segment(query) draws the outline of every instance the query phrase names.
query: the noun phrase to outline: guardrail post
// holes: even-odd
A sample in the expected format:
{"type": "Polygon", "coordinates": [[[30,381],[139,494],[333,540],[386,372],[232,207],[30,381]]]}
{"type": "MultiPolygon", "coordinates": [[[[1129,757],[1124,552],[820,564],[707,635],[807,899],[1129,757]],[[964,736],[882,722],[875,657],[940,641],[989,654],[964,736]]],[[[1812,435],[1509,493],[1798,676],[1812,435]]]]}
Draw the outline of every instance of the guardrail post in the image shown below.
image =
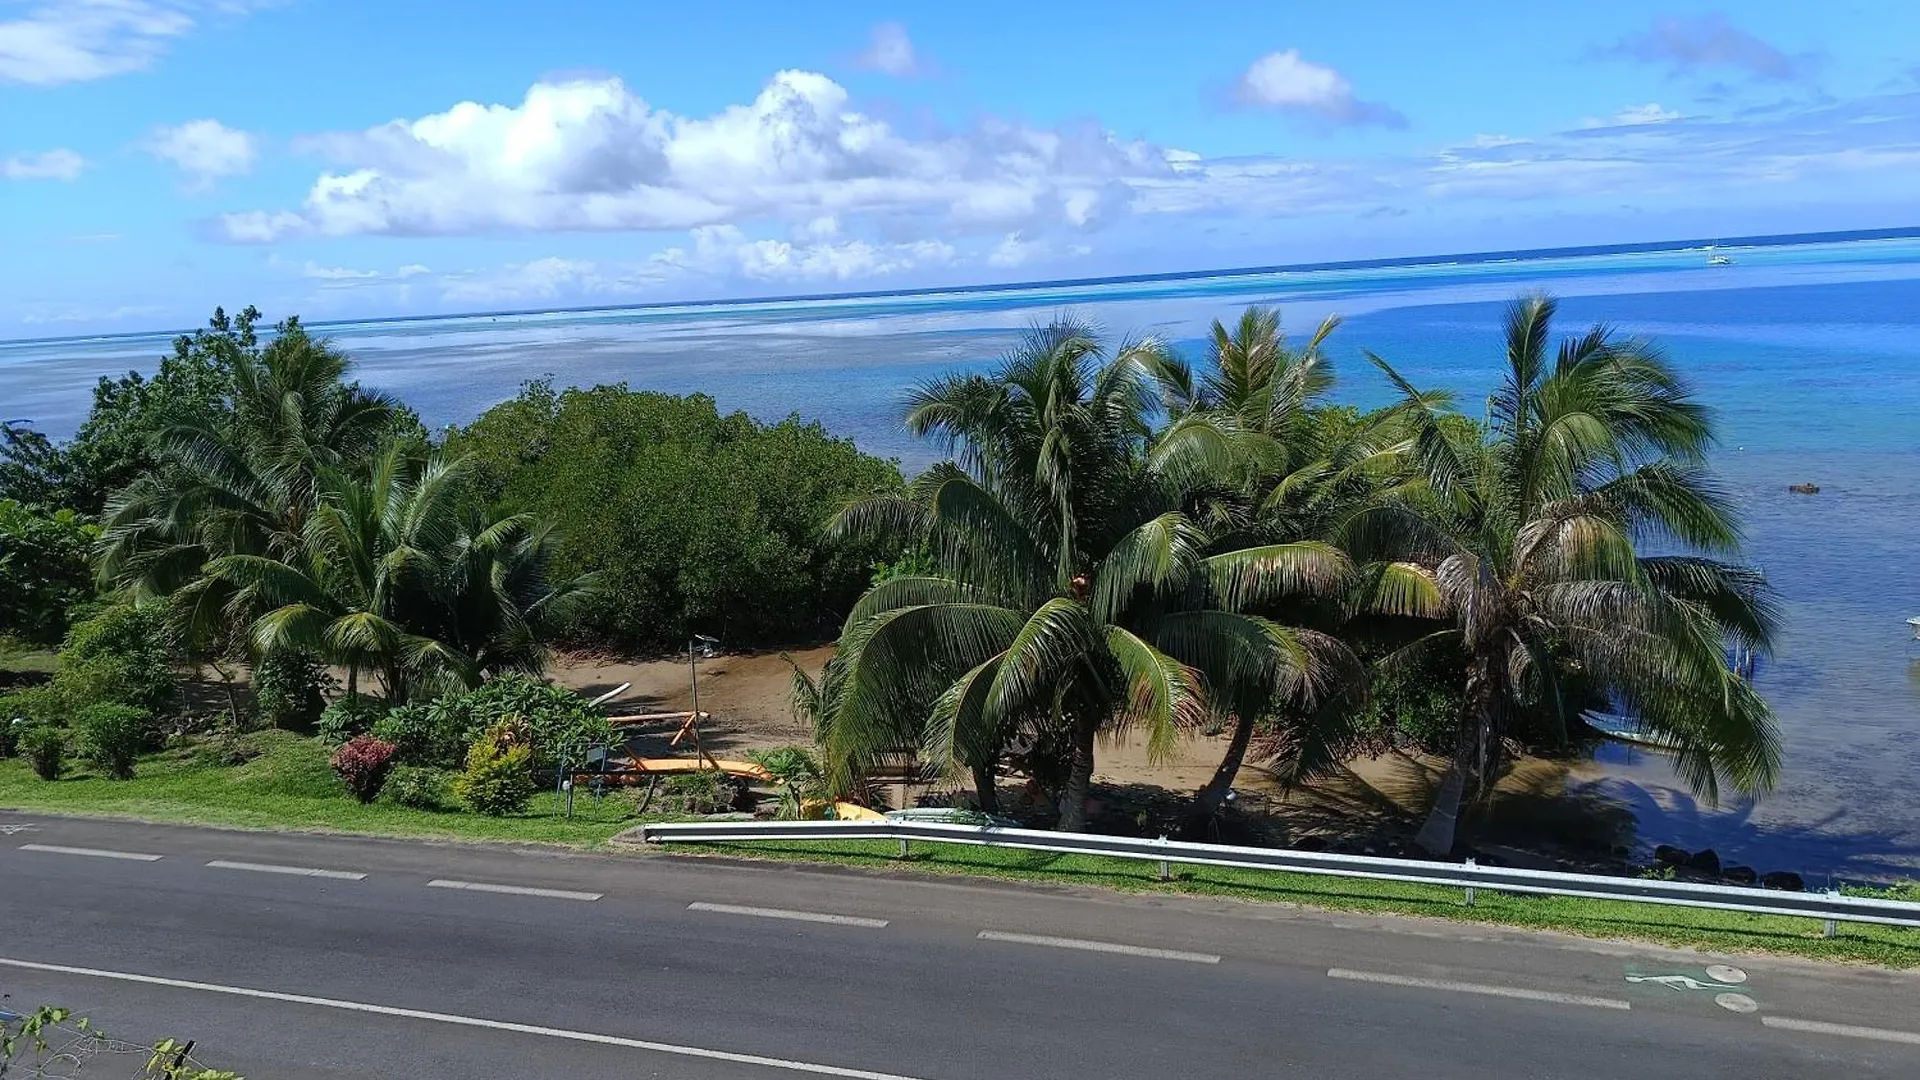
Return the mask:
{"type": "MultiPolygon", "coordinates": [[[[1169,862],[1164,858],[1159,861],[1158,868],[1158,879],[1162,882],[1166,882],[1171,880],[1171,874],[1169,862]]],[[[1164,845],[1167,843],[1167,837],[1163,835],[1158,838],[1158,843],[1164,845]]]]}
{"type": "MultiPolygon", "coordinates": [[[[1473,907],[1475,902],[1475,888],[1470,885],[1465,888],[1465,907],[1473,907]]],[[[1465,867],[1472,868],[1476,866],[1476,859],[1472,857],[1468,857],[1465,861],[1465,867]]]]}
{"type": "Polygon", "coordinates": [[[910,842],[908,838],[903,837],[898,840],[898,857],[905,860],[909,855],[909,849],[910,842]]]}
{"type": "MultiPolygon", "coordinates": [[[[1829,918],[1824,921],[1823,937],[1827,939],[1834,939],[1837,933],[1836,920],[1829,918]]],[[[1837,900],[1840,894],[1837,889],[1830,889],[1824,894],[1831,900],[1837,900]]]]}

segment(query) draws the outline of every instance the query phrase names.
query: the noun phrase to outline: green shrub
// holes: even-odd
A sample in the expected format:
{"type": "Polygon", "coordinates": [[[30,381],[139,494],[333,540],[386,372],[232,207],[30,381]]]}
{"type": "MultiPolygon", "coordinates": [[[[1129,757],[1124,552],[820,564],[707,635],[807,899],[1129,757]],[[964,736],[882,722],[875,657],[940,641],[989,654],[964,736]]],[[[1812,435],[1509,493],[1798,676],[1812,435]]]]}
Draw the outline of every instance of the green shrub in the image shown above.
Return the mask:
{"type": "Polygon", "coordinates": [[[471,739],[468,717],[457,696],[428,703],[412,703],[394,707],[372,725],[371,734],[396,746],[398,760],[404,764],[442,768],[458,768],[471,739]]]}
{"type": "Polygon", "coordinates": [[[67,744],[67,733],[62,729],[48,724],[37,724],[28,727],[19,738],[19,749],[37,776],[46,781],[58,780],[65,771],[67,744]]]}
{"type": "Polygon", "coordinates": [[[671,810],[693,814],[713,814],[735,809],[740,803],[747,789],[744,783],[718,770],[708,769],[669,776],[662,786],[664,805],[671,810]]]}
{"type": "Polygon", "coordinates": [[[449,804],[449,772],[438,768],[404,765],[396,768],[387,780],[382,792],[387,799],[398,805],[421,810],[444,810],[449,804]]]}
{"type": "Polygon", "coordinates": [[[152,716],[137,706],[113,703],[98,703],[87,706],[76,713],[74,723],[79,749],[89,761],[103,769],[111,779],[130,779],[134,774],[134,764],[138,755],[147,746],[152,730],[152,716]]]}
{"type": "Polygon", "coordinates": [[[466,740],[505,720],[516,718],[526,726],[533,767],[542,771],[554,768],[563,753],[617,741],[607,717],[592,710],[578,694],[522,674],[506,674],[487,681],[478,688],[446,702],[459,717],[458,726],[466,740]]]}
{"type": "Polygon", "coordinates": [[[287,650],[274,650],[263,657],[253,673],[252,683],[255,694],[255,704],[262,721],[271,727],[299,731],[313,730],[326,706],[325,692],[333,687],[334,681],[317,658],[309,653],[287,650]]]}
{"type": "Polygon", "coordinates": [[[137,605],[125,602],[108,605],[72,626],[60,651],[60,669],[51,685],[68,707],[76,710],[95,703],[115,702],[138,707],[152,716],[165,715],[177,698],[176,664],[177,644],[163,604],[137,605]]]}
{"type": "Polygon", "coordinates": [[[587,640],[628,645],[686,647],[683,627],[724,627],[730,639],[792,639],[830,628],[866,586],[872,563],[897,555],[885,545],[856,539],[822,544],[822,524],[849,501],[901,490],[898,465],[863,453],[852,442],[796,417],[765,424],[742,413],[722,414],[709,396],[676,397],[611,385],[556,393],[549,383],[533,383],[446,440],[451,453],[471,453],[484,499],[554,522],[560,536],[559,565],[563,573],[595,572],[603,586],[577,603],[574,624],[587,640]]]}
{"type": "Polygon", "coordinates": [[[43,685],[15,691],[0,696],[0,758],[10,757],[19,752],[19,741],[26,728],[36,725],[58,725],[63,719],[66,710],[61,706],[59,694],[51,686],[43,685]]]}
{"type": "Polygon", "coordinates": [[[367,733],[378,720],[386,715],[389,706],[381,699],[360,695],[341,697],[327,706],[321,714],[316,729],[317,736],[328,745],[344,744],[356,736],[367,733]]]}
{"type": "Polygon", "coordinates": [[[455,794],[470,810],[490,816],[503,816],[524,811],[538,787],[533,771],[533,753],[524,736],[524,727],[504,721],[492,726],[477,739],[467,754],[464,771],[453,782],[455,794]]]}

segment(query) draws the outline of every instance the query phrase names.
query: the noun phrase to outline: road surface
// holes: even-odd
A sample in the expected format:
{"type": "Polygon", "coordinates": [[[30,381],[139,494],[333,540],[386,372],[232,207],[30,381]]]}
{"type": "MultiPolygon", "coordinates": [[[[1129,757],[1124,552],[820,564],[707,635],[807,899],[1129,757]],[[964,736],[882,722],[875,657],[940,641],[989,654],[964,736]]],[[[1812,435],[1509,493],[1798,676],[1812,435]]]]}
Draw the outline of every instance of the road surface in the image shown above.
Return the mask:
{"type": "Polygon", "coordinates": [[[475,846],[261,833],[0,814],[0,1009],[65,1004],[119,1035],[194,1037],[200,1059],[259,1080],[522,1077],[766,1080],[814,1076],[931,1080],[1019,1077],[1161,1080],[1179,1077],[1478,1080],[1490,1078],[1920,1076],[1920,977],[1775,959],[1717,957],[1429,921],[1308,912],[1267,905],[668,857],[599,856],[475,846]]]}

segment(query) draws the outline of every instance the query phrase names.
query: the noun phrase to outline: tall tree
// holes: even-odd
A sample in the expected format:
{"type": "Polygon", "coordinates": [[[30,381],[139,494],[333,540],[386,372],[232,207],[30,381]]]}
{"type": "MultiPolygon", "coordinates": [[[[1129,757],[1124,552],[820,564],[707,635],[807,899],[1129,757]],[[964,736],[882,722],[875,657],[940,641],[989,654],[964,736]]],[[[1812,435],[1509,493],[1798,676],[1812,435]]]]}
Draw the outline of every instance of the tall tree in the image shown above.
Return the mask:
{"type": "MultiPolygon", "coordinates": [[[[1389,413],[1363,417],[1328,405],[1325,397],[1334,385],[1334,369],[1323,347],[1340,320],[1330,316],[1298,347],[1287,341],[1277,308],[1247,307],[1231,328],[1217,319],[1209,330],[1204,366],[1198,371],[1177,358],[1167,358],[1155,371],[1161,398],[1173,422],[1167,434],[1174,437],[1196,418],[1219,430],[1231,444],[1230,469],[1216,477],[1217,489],[1192,501],[1213,532],[1212,552],[1276,544],[1327,541],[1333,525],[1359,500],[1368,497],[1396,475],[1394,440],[1398,430],[1389,413]]],[[[1272,697],[1259,712],[1233,715],[1227,746],[1211,779],[1196,795],[1195,814],[1202,822],[1221,811],[1260,727],[1267,732],[1266,745],[1288,751],[1282,768],[1291,779],[1308,775],[1334,761],[1366,686],[1357,657],[1343,645],[1329,650],[1330,671],[1342,676],[1307,698],[1272,697]]],[[[1281,622],[1340,633],[1346,608],[1321,595],[1295,593],[1276,599],[1255,612],[1281,622]]]]}
{"type": "Polygon", "coordinates": [[[910,431],[944,440],[955,458],[924,473],[905,495],[851,506],[838,525],[840,532],[877,533],[932,553],[938,573],[889,577],[870,589],[846,620],[830,683],[814,696],[823,755],[835,783],[845,791],[884,752],[910,746],[934,769],[972,769],[983,801],[992,804],[991,767],[1008,740],[1020,735],[1065,746],[1066,769],[1060,792],[1060,828],[1082,830],[1098,732],[1144,727],[1153,757],[1170,755],[1179,730],[1207,715],[1257,713],[1275,692],[1314,694],[1338,645],[1315,631],[1289,627],[1243,611],[1286,592],[1337,589],[1346,561],[1323,543],[1280,544],[1207,555],[1208,534],[1183,508],[1223,434],[1199,419],[1150,442],[1154,371],[1164,362],[1164,349],[1154,341],[1125,343],[1109,353],[1086,325],[1062,322],[1035,330],[991,375],[942,378],[916,391],[907,414],[910,431]]]}
{"type": "Polygon", "coordinates": [[[1706,410],[1653,346],[1597,326],[1552,345],[1553,299],[1534,295],[1513,302],[1506,315],[1504,379],[1491,398],[1484,432],[1447,415],[1436,395],[1418,392],[1385,363],[1374,358],[1400,390],[1422,488],[1380,500],[1353,518],[1346,532],[1356,556],[1381,559],[1381,604],[1444,624],[1387,659],[1388,666],[1441,650],[1465,661],[1466,690],[1453,762],[1417,843],[1434,854],[1452,850],[1460,803],[1489,795],[1509,736],[1528,732],[1561,741],[1580,709],[1596,704],[1623,712],[1672,744],[1680,774],[1709,799],[1726,783],[1747,792],[1767,789],[1779,773],[1779,746],[1772,713],[1748,681],[1728,666],[1729,651],[1766,652],[1775,634],[1776,616],[1761,575],[1737,563],[1741,536],[1735,511],[1704,466],[1714,430],[1706,410]]]}

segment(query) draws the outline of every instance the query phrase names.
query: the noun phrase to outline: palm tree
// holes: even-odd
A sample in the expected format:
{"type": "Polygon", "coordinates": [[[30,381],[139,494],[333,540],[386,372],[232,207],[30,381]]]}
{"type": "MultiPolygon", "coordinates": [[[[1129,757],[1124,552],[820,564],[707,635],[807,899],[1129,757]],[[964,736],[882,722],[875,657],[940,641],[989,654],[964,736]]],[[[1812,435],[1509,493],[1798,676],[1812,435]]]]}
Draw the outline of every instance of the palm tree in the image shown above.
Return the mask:
{"type": "Polygon", "coordinates": [[[100,550],[100,573],[107,584],[132,588],[141,599],[167,595],[198,577],[206,561],[229,554],[275,555],[296,549],[316,500],[317,477],[322,470],[355,468],[367,462],[392,430],[400,408],[392,399],[345,381],[352,362],[326,342],[314,339],[290,319],[273,342],[259,351],[234,351],[229,413],[218,427],[179,427],[162,434],[157,448],[164,466],[140,476],[108,501],[100,550]]]}
{"type": "Polygon", "coordinates": [[[551,534],[519,516],[490,520],[465,505],[469,459],[432,456],[420,461],[401,448],[389,447],[364,477],[331,469],[317,473],[316,503],[296,549],[275,555],[231,554],[210,561],[199,587],[225,594],[228,615],[248,619],[254,648],[264,654],[279,650],[307,651],[347,668],[351,694],[362,671],[375,673],[390,700],[403,703],[418,686],[440,689],[476,686],[482,676],[506,670],[540,671],[545,629],[588,584],[583,580],[555,583],[549,577],[551,534]]]}
{"type": "Polygon", "coordinates": [[[1724,782],[1744,791],[1765,790],[1778,776],[1779,750],[1772,712],[1726,660],[1729,649],[1765,653],[1775,633],[1775,614],[1761,575],[1733,562],[1741,542],[1736,514],[1703,465],[1713,434],[1709,415],[1654,347],[1599,326],[1550,346],[1554,300],[1533,295],[1513,302],[1506,315],[1506,375],[1490,400],[1486,429],[1446,412],[1436,395],[1419,393],[1379,358],[1373,358],[1400,390],[1422,490],[1394,492],[1355,515],[1344,531],[1355,557],[1378,558],[1378,601],[1386,608],[1443,621],[1445,625],[1388,657],[1388,665],[1440,650],[1459,659],[1465,671],[1465,702],[1451,768],[1417,843],[1432,853],[1451,851],[1459,802],[1488,796],[1508,736],[1529,732],[1563,740],[1579,710],[1596,705],[1621,711],[1671,743],[1681,775],[1710,800],[1724,782]]]}
{"type": "Polygon", "coordinates": [[[883,580],[861,599],[847,618],[830,683],[812,695],[825,763],[837,788],[849,791],[882,752],[910,746],[935,770],[972,769],[983,805],[992,806],[991,767],[1010,738],[1060,742],[1067,762],[1060,793],[1060,828],[1083,830],[1097,733],[1144,726],[1151,756],[1170,756],[1179,730],[1208,716],[1259,713],[1273,694],[1316,695],[1334,644],[1316,632],[1285,626],[1242,610],[1294,591],[1333,591],[1344,573],[1346,560],[1323,543],[1280,544],[1209,555],[1207,533],[1184,509],[1205,460],[1216,461],[1226,433],[1198,417],[1150,440],[1153,374],[1166,360],[1157,341],[1125,343],[1109,355],[1088,326],[1063,320],[1031,332],[991,375],[944,377],[916,391],[907,416],[910,431],[944,440],[955,458],[924,473],[904,496],[866,501],[848,509],[836,527],[931,551],[939,572],[883,580]]]}
{"type": "MultiPolygon", "coordinates": [[[[1214,532],[1213,551],[1287,543],[1326,542],[1334,526],[1358,501],[1370,498],[1398,477],[1397,426],[1390,411],[1365,416],[1327,406],[1326,396],[1334,384],[1333,366],[1322,348],[1340,320],[1329,316],[1299,348],[1286,340],[1277,309],[1249,306],[1231,329],[1216,319],[1210,328],[1205,366],[1199,374],[1182,361],[1170,360],[1156,371],[1161,396],[1176,429],[1191,418],[1205,418],[1232,440],[1234,465],[1213,497],[1202,501],[1214,532]]],[[[1195,798],[1195,822],[1206,822],[1221,810],[1260,728],[1270,746],[1286,750],[1280,767],[1289,780],[1303,778],[1335,762],[1366,687],[1358,659],[1343,641],[1326,655],[1330,672],[1340,675],[1314,701],[1274,697],[1261,712],[1235,715],[1223,760],[1195,798]]],[[[1348,610],[1320,596],[1293,594],[1257,611],[1286,624],[1315,626],[1333,635],[1345,635],[1348,610]]]]}

